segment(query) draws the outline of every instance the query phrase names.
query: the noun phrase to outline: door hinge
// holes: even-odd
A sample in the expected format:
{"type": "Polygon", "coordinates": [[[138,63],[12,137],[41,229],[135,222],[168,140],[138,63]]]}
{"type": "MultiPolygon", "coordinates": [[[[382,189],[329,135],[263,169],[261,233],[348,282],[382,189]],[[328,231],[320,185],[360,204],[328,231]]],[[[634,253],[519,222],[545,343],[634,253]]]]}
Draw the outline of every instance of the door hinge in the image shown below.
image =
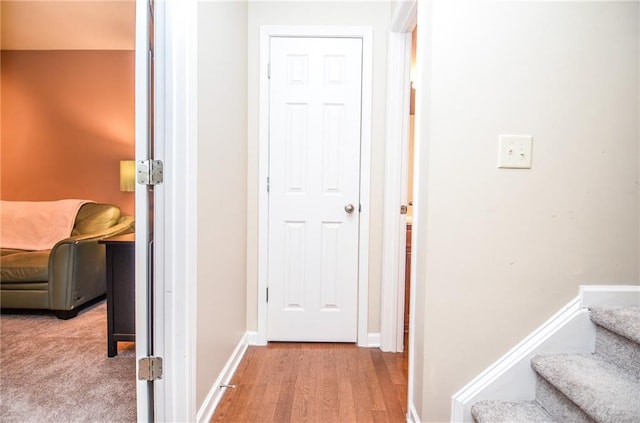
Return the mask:
{"type": "Polygon", "coordinates": [[[267,286],[266,291],[266,301],[268,304],[269,298],[269,290],[267,286]]]}
{"type": "Polygon", "coordinates": [[[153,381],[158,379],[162,379],[163,374],[162,359],[161,357],[147,356],[149,357],[144,357],[139,360],[138,379],[145,381],[153,381]]]}
{"type": "Polygon", "coordinates": [[[270,179],[271,178],[267,177],[267,184],[266,189],[267,187],[267,192],[271,191],[270,190],[270,179]]]}
{"type": "Polygon", "coordinates": [[[271,67],[270,63],[268,63],[267,68],[267,76],[269,80],[271,77],[271,67]]]}
{"type": "Polygon", "coordinates": [[[160,160],[142,160],[137,162],[137,183],[144,185],[155,185],[159,184],[163,182],[163,162],[160,160]]]}
{"type": "Polygon", "coordinates": [[[360,203],[358,207],[358,212],[361,213],[362,211],[362,206],[360,203]]]}
{"type": "Polygon", "coordinates": [[[401,205],[400,208],[400,214],[402,215],[406,215],[408,211],[407,205],[401,205]]]}

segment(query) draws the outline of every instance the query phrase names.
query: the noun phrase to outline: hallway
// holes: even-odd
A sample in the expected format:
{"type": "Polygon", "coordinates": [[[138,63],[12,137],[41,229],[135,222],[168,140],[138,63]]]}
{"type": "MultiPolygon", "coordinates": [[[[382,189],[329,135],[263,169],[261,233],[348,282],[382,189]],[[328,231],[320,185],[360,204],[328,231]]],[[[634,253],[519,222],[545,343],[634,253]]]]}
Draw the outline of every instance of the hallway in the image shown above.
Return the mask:
{"type": "Polygon", "coordinates": [[[229,388],[219,405],[211,421],[216,422],[361,422],[405,422],[407,391],[407,354],[382,353],[378,348],[359,348],[353,344],[321,344],[270,343],[267,347],[249,347],[231,382],[236,388],[229,388]]]}

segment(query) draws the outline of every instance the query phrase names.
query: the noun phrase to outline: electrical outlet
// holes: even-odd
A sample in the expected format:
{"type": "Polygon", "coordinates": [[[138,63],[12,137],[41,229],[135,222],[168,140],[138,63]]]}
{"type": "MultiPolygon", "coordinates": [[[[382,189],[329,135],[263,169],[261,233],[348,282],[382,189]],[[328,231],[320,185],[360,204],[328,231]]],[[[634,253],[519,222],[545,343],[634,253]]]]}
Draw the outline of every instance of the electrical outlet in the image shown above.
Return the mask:
{"type": "Polygon", "coordinates": [[[532,143],[533,137],[529,135],[499,135],[499,142],[498,168],[507,168],[530,169],[532,164],[532,143]]]}

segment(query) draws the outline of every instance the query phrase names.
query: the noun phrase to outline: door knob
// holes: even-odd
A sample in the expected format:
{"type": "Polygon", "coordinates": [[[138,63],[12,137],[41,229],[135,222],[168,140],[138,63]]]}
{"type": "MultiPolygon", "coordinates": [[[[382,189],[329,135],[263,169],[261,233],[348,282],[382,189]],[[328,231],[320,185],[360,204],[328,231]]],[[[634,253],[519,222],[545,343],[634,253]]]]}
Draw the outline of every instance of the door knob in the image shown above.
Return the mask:
{"type": "Polygon", "coordinates": [[[344,208],[347,213],[352,214],[355,209],[353,205],[354,204],[346,204],[344,208]]]}

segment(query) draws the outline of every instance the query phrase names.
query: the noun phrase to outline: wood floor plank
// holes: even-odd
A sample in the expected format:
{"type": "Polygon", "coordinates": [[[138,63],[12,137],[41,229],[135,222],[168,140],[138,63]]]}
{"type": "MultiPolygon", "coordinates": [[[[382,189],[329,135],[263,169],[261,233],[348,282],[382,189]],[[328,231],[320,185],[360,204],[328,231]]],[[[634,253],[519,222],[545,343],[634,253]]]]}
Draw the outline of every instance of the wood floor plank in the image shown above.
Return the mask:
{"type": "Polygon", "coordinates": [[[387,368],[396,393],[396,397],[400,404],[404,415],[407,415],[407,397],[408,393],[407,388],[407,381],[406,370],[403,366],[403,361],[407,360],[408,356],[406,352],[402,354],[383,354],[383,359],[387,368]]]}
{"type": "Polygon", "coordinates": [[[264,347],[249,347],[232,381],[238,388],[227,390],[211,421],[219,423],[256,422],[320,422],[325,423],[342,422],[346,423],[363,422],[404,422],[406,413],[406,373],[401,369],[407,365],[401,354],[382,353],[379,349],[359,348],[353,344],[291,343],[271,343],[264,347]]]}
{"type": "Polygon", "coordinates": [[[282,374],[282,385],[278,399],[274,416],[274,422],[284,422],[291,421],[291,411],[295,390],[296,382],[298,375],[302,356],[300,348],[291,347],[291,349],[282,348],[278,345],[277,349],[281,352],[278,356],[280,361],[279,369],[282,374]]]}
{"type": "Polygon", "coordinates": [[[262,379],[267,381],[260,405],[258,415],[261,421],[267,422],[274,421],[276,411],[280,395],[283,385],[283,375],[282,362],[278,350],[268,350],[266,359],[263,364],[264,370],[261,374],[263,375],[262,379]]]}
{"type": "Polygon", "coordinates": [[[402,421],[405,416],[401,402],[398,401],[396,388],[392,382],[387,366],[384,360],[383,353],[379,350],[376,349],[371,351],[372,360],[375,366],[377,379],[382,390],[385,403],[385,408],[388,418],[393,421],[402,421]]]}
{"type": "Polygon", "coordinates": [[[403,354],[397,353],[399,354],[383,354],[382,357],[389,373],[389,375],[393,384],[406,383],[406,372],[402,368],[402,361],[404,358],[403,354]]]}
{"type": "Polygon", "coordinates": [[[339,399],[338,395],[339,391],[338,380],[336,355],[341,352],[337,349],[329,347],[321,358],[322,367],[320,376],[321,390],[321,410],[332,410],[333,420],[337,417],[337,411],[339,407],[339,399]]]}
{"type": "Polygon", "coordinates": [[[312,374],[319,375],[318,368],[314,365],[318,364],[312,358],[312,350],[309,348],[304,348],[302,353],[300,370],[296,382],[292,405],[291,416],[292,421],[300,421],[305,422],[312,421],[311,419],[315,414],[315,409],[317,405],[312,397],[315,393],[313,388],[318,385],[314,379],[313,381],[312,374]]]}
{"type": "Polygon", "coordinates": [[[394,420],[389,419],[387,412],[382,410],[373,410],[372,412],[373,422],[380,422],[387,423],[394,420]]]}
{"type": "Polygon", "coordinates": [[[363,351],[355,350],[353,354],[353,364],[351,376],[352,390],[353,388],[356,413],[356,422],[364,422],[364,423],[373,421],[373,417],[372,413],[373,407],[373,401],[368,379],[366,373],[367,363],[370,358],[367,351],[366,355],[363,351]]]}
{"type": "Polygon", "coordinates": [[[359,364],[361,364],[361,370],[366,381],[371,397],[371,409],[374,410],[383,411],[386,409],[381,387],[372,358],[371,349],[360,349],[361,358],[359,360],[359,364]]]}
{"type": "MultiPolygon", "coordinates": [[[[227,415],[232,404],[231,398],[241,398],[242,396],[236,392],[231,393],[226,391],[234,388],[226,388],[224,396],[218,405],[212,422],[220,423],[224,422],[227,415]]],[[[231,384],[238,380],[243,380],[248,367],[253,360],[256,350],[253,348],[249,347],[246,352],[235,373],[231,384]]]]}
{"type": "Polygon", "coordinates": [[[339,399],[339,404],[338,415],[337,422],[353,422],[357,421],[355,407],[354,397],[351,383],[346,380],[341,380],[338,387],[339,399]]]}
{"type": "Polygon", "coordinates": [[[257,347],[248,347],[256,349],[255,354],[247,362],[247,366],[242,379],[234,377],[232,383],[236,385],[236,389],[226,389],[225,396],[229,396],[230,405],[224,418],[223,422],[248,421],[251,416],[246,414],[247,410],[255,410],[257,407],[256,401],[261,397],[256,387],[257,376],[261,367],[262,363],[265,359],[266,355],[257,350],[257,347]]]}

